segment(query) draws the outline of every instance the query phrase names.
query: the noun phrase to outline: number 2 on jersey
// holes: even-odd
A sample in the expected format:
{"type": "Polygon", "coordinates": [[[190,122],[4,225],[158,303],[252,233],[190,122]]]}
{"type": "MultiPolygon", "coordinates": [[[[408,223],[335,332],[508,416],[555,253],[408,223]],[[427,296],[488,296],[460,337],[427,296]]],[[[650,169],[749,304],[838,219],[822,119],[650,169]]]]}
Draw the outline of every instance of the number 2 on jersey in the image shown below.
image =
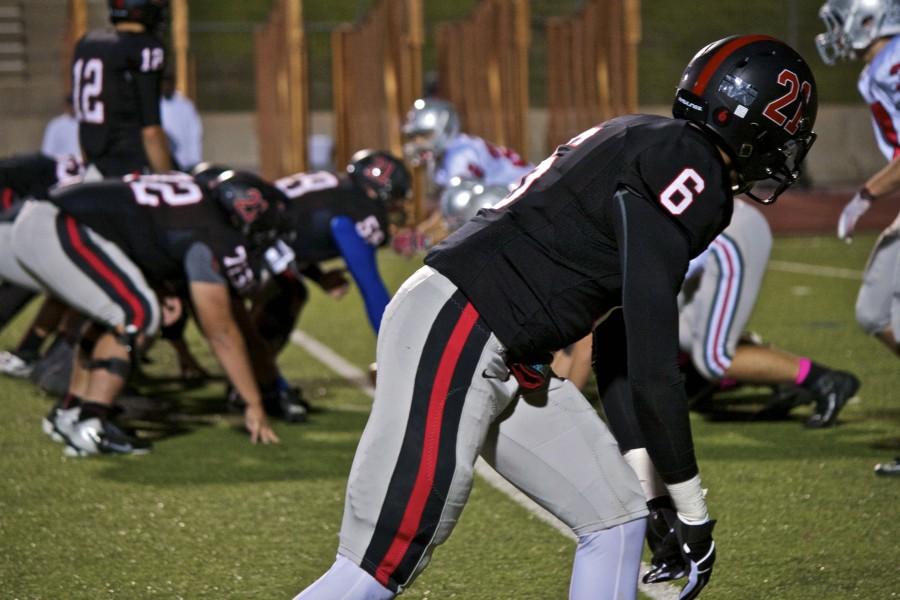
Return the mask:
{"type": "Polygon", "coordinates": [[[137,178],[129,183],[138,204],[155,207],[159,206],[161,202],[169,206],[181,206],[193,204],[199,202],[204,198],[199,186],[186,176],[170,175],[150,175],[137,178]]]}

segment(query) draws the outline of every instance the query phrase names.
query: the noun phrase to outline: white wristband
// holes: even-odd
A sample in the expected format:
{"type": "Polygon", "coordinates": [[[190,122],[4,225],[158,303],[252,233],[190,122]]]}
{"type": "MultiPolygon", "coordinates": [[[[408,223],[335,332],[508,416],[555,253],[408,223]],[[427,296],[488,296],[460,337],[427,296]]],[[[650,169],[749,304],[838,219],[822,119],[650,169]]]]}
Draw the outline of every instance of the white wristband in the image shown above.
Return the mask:
{"type": "Polygon", "coordinates": [[[668,494],[667,488],[662,480],[659,476],[645,448],[638,448],[627,451],[623,456],[626,461],[637,475],[647,501],[668,494]]]}
{"type": "Polygon", "coordinates": [[[692,525],[702,524],[710,520],[703,492],[699,475],[697,475],[686,481],[674,484],[666,484],[679,518],[686,523],[692,525]]]}

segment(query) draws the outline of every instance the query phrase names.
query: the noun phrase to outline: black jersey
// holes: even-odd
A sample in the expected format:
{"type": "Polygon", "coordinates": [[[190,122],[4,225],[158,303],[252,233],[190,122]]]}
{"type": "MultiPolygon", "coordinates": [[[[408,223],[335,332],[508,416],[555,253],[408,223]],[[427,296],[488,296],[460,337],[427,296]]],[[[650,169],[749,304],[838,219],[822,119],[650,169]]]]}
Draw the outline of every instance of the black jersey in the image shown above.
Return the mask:
{"type": "Polygon", "coordinates": [[[583,133],[561,147],[524,179],[522,185],[497,207],[482,212],[430,252],[424,261],[449,278],[463,291],[512,355],[534,360],[577,341],[591,332],[593,323],[622,302],[622,274],[618,244],[613,225],[613,208],[617,190],[627,188],[635,192],[631,199],[651,203],[657,212],[674,221],[689,246],[690,256],[698,255],[730,221],[732,197],[717,148],[686,121],[644,115],[616,118],[583,133]]]}
{"type": "Polygon", "coordinates": [[[44,199],[49,198],[51,188],[59,184],[64,184],[80,180],[83,174],[83,165],[74,157],[67,156],[52,158],[40,153],[19,155],[0,160],[0,189],[9,189],[13,195],[21,199],[27,198],[44,199]]]}
{"type": "Polygon", "coordinates": [[[149,33],[124,32],[112,29],[91,31],[80,40],[75,49],[72,68],[73,80],[73,104],[79,124],[79,139],[85,163],[94,163],[105,176],[121,176],[147,168],[149,163],[144,151],[141,131],[144,126],[160,125],[160,81],[166,54],[160,42],[149,33]]]}
{"type": "Polygon", "coordinates": [[[181,287],[185,282],[185,257],[196,242],[204,243],[212,252],[215,272],[221,273],[235,291],[244,294],[252,291],[258,279],[260,258],[249,254],[245,238],[228,223],[222,210],[189,175],[148,175],[76,185],[59,189],[52,194],[51,200],[61,211],[118,246],[141,270],[152,286],[173,285],[181,287]]]}
{"type": "Polygon", "coordinates": [[[383,203],[369,197],[347,177],[341,177],[325,171],[310,173],[300,173],[277,180],[274,184],[289,198],[288,215],[296,235],[292,245],[298,261],[302,263],[313,263],[342,256],[332,233],[332,220],[337,217],[348,217],[354,222],[357,233],[371,245],[377,247],[387,244],[388,217],[383,203]]]}

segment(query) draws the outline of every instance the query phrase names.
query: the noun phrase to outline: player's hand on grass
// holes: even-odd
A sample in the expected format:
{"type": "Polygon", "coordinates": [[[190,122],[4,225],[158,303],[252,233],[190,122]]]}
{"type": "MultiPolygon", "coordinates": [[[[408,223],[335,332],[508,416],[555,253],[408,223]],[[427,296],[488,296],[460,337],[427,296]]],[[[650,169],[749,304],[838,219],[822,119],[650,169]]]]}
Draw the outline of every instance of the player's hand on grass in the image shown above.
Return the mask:
{"type": "Polygon", "coordinates": [[[651,567],[641,580],[646,584],[666,582],[684,577],[688,571],[686,562],[682,554],[674,527],[677,516],[671,505],[671,501],[666,496],[667,506],[652,506],[659,498],[655,499],[649,503],[650,507],[646,537],[648,546],[652,554],[651,559],[651,567]]]}
{"type": "Polygon", "coordinates": [[[278,437],[272,429],[265,413],[261,406],[251,406],[248,404],[244,414],[245,426],[250,435],[251,443],[255,444],[258,443],[269,444],[279,443],[280,441],[278,437]]]}
{"type": "Polygon", "coordinates": [[[716,555],[715,550],[715,545],[712,534],[716,521],[710,520],[700,525],[690,525],[677,518],[674,527],[681,549],[683,557],[689,568],[687,584],[681,590],[679,600],[691,600],[699,596],[700,592],[707,584],[711,578],[716,555]]]}
{"type": "Polygon", "coordinates": [[[857,223],[861,216],[867,212],[871,206],[872,200],[872,196],[864,187],[854,195],[854,196],[845,206],[839,218],[837,232],[838,238],[848,242],[852,241],[853,232],[857,223]]]}

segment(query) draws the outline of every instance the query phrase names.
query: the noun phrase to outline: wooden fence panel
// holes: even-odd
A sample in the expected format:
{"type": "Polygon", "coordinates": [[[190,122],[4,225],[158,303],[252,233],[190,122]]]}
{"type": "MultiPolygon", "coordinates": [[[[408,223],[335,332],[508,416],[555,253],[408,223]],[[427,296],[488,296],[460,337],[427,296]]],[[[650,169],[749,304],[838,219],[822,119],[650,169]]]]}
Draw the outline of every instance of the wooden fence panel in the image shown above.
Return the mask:
{"type": "Polygon", "coordinates": [[[614,116],[636,112],[638,107],[637,80],[637,51],[641,36],[640,13],[640,0],[587,0],[581,10],[572,16],[549,19],[547,23],[548,146],[552,148],[591,126],[614,116]]]}
{"type": "Polygon", "coordinates": [[[307,74],[307,53],[303,27],[301,0],[276,0],[266,24],[256,31],[255,41],[257,117],[257,132],[259,144],[261,175],[271,179],[307,169],[308,97],[307,74]]]}
{"type": "Polygon", "coordinates": [[[422,0],[379,0],[360,24],[339,26],[332,34],[332,63],[336,164],[345,165],[354,152],[362,148],[377,148],[387,150],[398,156],[402,156],[401,126],[406,113],[415,99],[421,95],[422,81],[421,54],[423,42],[423,23],[422,0]]]}
{"type": "Polygon", "coordinates": [[[464,131],[483,137],[492,142],[509,147],[525,155],[528,148],[528,53],[530,42],[530,12],[527,0],[482,0],[465,21],[444,23],[437,26],[436,39],[438,54],[439,84],[441,96],[453,103],[460,115],[464,131]]]}

